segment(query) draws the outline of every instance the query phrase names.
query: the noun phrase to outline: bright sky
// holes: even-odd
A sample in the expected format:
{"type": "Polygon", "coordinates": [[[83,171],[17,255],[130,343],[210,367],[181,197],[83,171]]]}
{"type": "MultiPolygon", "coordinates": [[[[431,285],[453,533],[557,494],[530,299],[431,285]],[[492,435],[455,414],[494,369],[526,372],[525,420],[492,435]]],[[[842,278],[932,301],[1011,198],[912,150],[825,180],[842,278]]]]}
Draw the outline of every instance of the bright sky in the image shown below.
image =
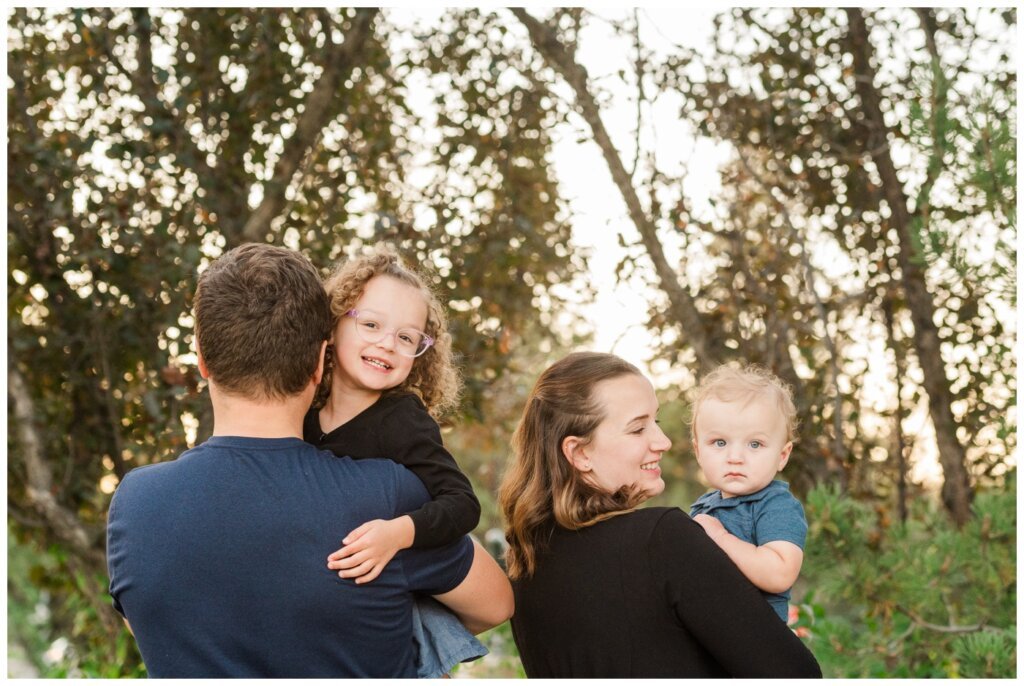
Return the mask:
{"type": "MultiPolygon", "coordinates": [[[[629,218],[621,194],[613,182],[599,147],[587,135],[582,143],[576,129],[564,128],[556,131],[553,159],[562,194],[569,202],[575,244],[590,249],[591,282],[597,289],[596,303],[581,308],[594,328],[593,350],[616,353],[644,369],[651,354],[650,335],[645,326],[651,297],[659,297],[637,277],[625,283],[617,283],[613,272],[625,253],[619,242],[620,234],[632,245],[640,236],[629,218]]],[[[653,123],[654,141],[649,130],[644,132],[644,143],[653,143],[657,150],[659,166],[671,172],[686,167],[703,171],[688,174],[684,190],[696,213],[706,210],[708,197],[718,189],[717,167],[725,160],[726,149],[695,138],[678,117],[679,102],[663,96],[653,111],[645,110],[646,123],[653,123]]],[[[711,31],[711,20],[718,10],[687,8],[672,9],[640,8],[641,40],[650,49],[666,49],[671,42],[695,47],[705,42],[711,31]]],[[[593,81],[629,66],[630,44],[614,36],[606,21],[591,20],[581,37],[578,59],[586,66],[593,81]]],[[[628,168],[635,153],[636,108],[625,92],[618,95],[602,113],[603,121],[628,168]]],[[[671,374],[658,367],[648,370],[662,385],[678,377],[680,369],[671,374]]],[[[626,15],[624,10],[594,10],[597,16],[609,19],[626,15]]],[[[670,256],[679,255],[669,236],[663,241],[670,256]]]]}

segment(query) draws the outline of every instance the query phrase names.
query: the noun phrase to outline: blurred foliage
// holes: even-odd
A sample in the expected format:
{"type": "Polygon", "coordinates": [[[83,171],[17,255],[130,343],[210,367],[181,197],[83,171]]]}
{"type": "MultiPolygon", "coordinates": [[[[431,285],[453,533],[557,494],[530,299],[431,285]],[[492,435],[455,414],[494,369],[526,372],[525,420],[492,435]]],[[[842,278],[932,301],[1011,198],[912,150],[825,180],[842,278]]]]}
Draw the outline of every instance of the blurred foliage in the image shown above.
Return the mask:
{"type": "MultiPolygon", "coordinates": [[[[650,195],[661,200],[652,209],[683,253],[680,268],[688,277],[711,337],[722,342],[728,356],[765,364],[793,384],[802,427],[792,463],[800,491],[828,479],[861,494],[894,492],[899,473],[893,424],[916,412],[931,413],[933,431],[966,452],[961,458],[974,482],[998,484],[1016,444],[1012,399],[1016,388],[1014,308],[1016,304],[1016,73],[1013,59],[1015,10],[887,9],[865,13],[877,76],[869,86],[879,100],[891,138],[885,140],[903,185],[892,192],[909,198],[911,244],[902,244],[879,170],[861,97],[846,9],[777,8],[727,10],[716,16],[711,50],[680,49],[662,58],[648,57],[640,78],[652,100],[682,97],[682,113],[698,132],[732,146],[733,160],[722,173],[723,190],[709,214],[693,211],[682,189],[686,176],[650,173],[650,195]],[[933,316],[907,296],[901,254],[919,267],[933,316]],[[870,391],[892,382],[897,364],[907,368],[901,394],[881,398],[870,391]],[[928,406],[928,387],[950,400],[951,422],[928,406]],[[934,324],[940,348],[924,348],[915,327],[934,324]],[[943,362],[943,372],[930,379],[925,368],[933,358],[943,362]],[[893,336],[884,329],[885,308],[895,310],[893,336]]],[[[651,309],[651,326],[660,330],[663,343],[659,356],[687,362],[686,334],[657,301],[651,309]]],[[[904,423],[909,452],[925,437],[904,423]]]]}
{"type": "Polygon", "coordinates": [[[95,628],[101,624],[97,614],[98,608],[82,595],[67,592],[68,581],[62,559],[67,555],[57,546],[43,548],[33,541],[19,543],[8,525],[8,588],[8,641],[24,648],[24,654],[42,678],[101,678],[144,677],[146,673],[133,638],[127,631],[118,632],[112,646],[108,644],[106,635],[95,628]],[[54,598],[68,605],[55,612],[54,598]]]}
{"type": "Polygon", "coordinates": [[[889,507],[843,495],[833,486],[820,486],[809,492],[805,506],[809,523],[808,543],[800,584],[805,591],[800,602],[801,618],[797,625],[810,631],[810,645],[828,678],[897,678],[1004,678],[1016,676],[1016,471],[1012,472],[1005,489],[980,492],[973,503],[976,516],[960,531],[952,526],[932,498],[916,499],[906,524],[897,521],[889,507]]]}
{"type": "MultiPolygon", "coordinates": [[[[46,676],[136,676],[145,671],[106,594],[103,530],[110,494],[127,469],[173,457],[211,431],[210,407],[192,355],[191,299],[197,272],[223,251],[250,239],[298,248],[322,271],[376,240],[390,240],[426,269],[447,302],[466,384],[463,406],[445,427],[445,440],[477,488],[484,509],[479,537],[501,526],[494,498],[524,398],[548,362],[585,343],[594,322],[581,322],[572,307],[593,293],[551,162],[554,130],[580,128],[578,108],[509,12],[458,9],[415,20],[396,10],[319,8],[62,9],[18,8],[8,12],[8,630],[46,676]]],[[[613,131],[617,147],[632,151],[633,182],[721,356],[766,364],[794,384],[802,427],[797,450],[784,476],[806,500],[816,532],[804,571],[808,626],[819,657],[833,675],[918,674],[930,658],[941,675],[1004,675],[1015,630],[996,587],[1016,562],[993,532],[1015,526],[1015,509],[998,495],[1016,446],[1015,371],[1016,82],[1011,50],[1015,10],[877,10],[868,16],[880,70],[877,84],[913,217],[914,243],[935,310],[958,441],[979,494],[973,520],[958,534],[912,483],[905,494],[912,517],[895,523],[902,467],[895,430],[904,433],[908,462],[935,451],[910,305],[899,287],[898,244],[857,110],[843,11],[812,8],[726,11],[719,15],[707,53],[675,45],[667,54],[646,48],[639,11],[618,22],[575,8],[554,11],[550,22],[574,59],[595,26],[608,26],[625,47],[623,67],[588,83],[603,107],[624,93],[637,113],[637,131],[613,131]],[[643,149],[652,105],[664,98],[695,131],[731,149],[711,211],[697,212],[683,191],[687,177],[712,170],[659,168],[656,149],[643,149]],[[987,575],[957,556],[945,569],[938,553],[968,547],[994,561],[987,575]],[[926,626],[985,625],[975,632],[947,633],[926,626]],[[907,371],[899,396],[890,388],[900,362],[907,371]],[[888,306],[896,319],[891,335],[882,320],[888,306]],[[813,488],[818,483],[838,483],[840,493],[813,488]],[[981,614],[962,601],[976,596],[981,614]]],[[[661,392],[663,426],[675,442],[664,471],[668,487],[655,503],[686,508],[704,490],[688,444],[687,406],[694,356],[661,291],[651,298],[649,320],[658,368],[677,380],[661,392]]],[[[610,279],[646,278],[647,249],[621,228],[622,261],[610,279]]],[[[492,631],[495,675],[520,676],[507,626],[492,631]]],[[[485,676],[478,665],[467,665],[462,676],[485,676]]]]}
{"type": "Polygon", "coordinates": [[[505,679],[526,677],[512,634],[510,622],[506,622],[482,634],[478,638],[489,649],[489,654],[476,661],[458,665],[453,669],[451,674],[453,678],[496,678],[505,679]]]}

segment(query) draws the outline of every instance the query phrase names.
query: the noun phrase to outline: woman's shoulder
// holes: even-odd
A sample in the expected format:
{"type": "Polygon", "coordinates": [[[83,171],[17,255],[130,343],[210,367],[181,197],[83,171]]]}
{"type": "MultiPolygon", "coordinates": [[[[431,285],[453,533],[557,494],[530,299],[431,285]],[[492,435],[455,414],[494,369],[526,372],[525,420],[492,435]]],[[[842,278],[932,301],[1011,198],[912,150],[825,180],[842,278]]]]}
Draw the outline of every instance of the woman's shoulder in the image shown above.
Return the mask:
{"type": "Polygon", "coordinates": [[[659,506],[641,508],[620,516],[611,518],[606,522],[616,522],[616,528],[628,530],[631,536],[638,536],[643,533],[651,534],[657,530],[667,529],[674,530],[696,525],[687,514],[677,507],[659,506]]]}
{"type": "Polygon", "coordinates": [[[691,540],[695,537],[701,539],[707,538],[702,527],[698,524],[686,513],[678,507],[651,507],[638,510],[637,514],[643,513],[642,519],[638,519],[638,523],[642,522],[646,536],[644,540],[656,545],[660,543],[677,544],[680,539],[686,539],[691,540]]]}
{"type": "MultiPolygon", "coordinates": [[[[686,550],[693,541],[700,538],[707,538],[700,526],[678,507],[646,507],[612,517],[589,527],[590,531],[578,542],[615,550],[628,557],[633,555],[638,559],[648,559],[675,558],[677,552],[686,550]]],[[[572,540],[579,535],[559,527],[562,539],[572,540]]]]}
{"type": "Polygon", "coordinates": [[[683,510],[678,507],[672,506],[651,506],[638,509],[632,514],[641,515],[644,520],[649,521],[655,524],[662,521],[675,521],[690,520],[690,518],[683,510]]]}

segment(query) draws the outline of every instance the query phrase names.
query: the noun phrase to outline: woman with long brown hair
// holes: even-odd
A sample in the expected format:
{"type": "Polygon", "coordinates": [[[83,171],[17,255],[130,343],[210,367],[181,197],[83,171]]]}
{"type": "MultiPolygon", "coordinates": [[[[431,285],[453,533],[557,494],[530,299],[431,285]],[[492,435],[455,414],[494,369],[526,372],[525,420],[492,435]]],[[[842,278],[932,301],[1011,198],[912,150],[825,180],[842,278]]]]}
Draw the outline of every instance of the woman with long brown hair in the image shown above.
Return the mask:
{"type": "Polygon", "coordinates": [[[675,677],[728,676],[821,677],[816,660],[702,529],[677,507],[636,508],[640,503],[664,490],[659,461],[672,444],[657,425],[658,403],[651,384],[634,366],[611,354],[574,353],[548,368],[537,380],[513,439],[513,458],[501,486],[500,503],[506,520],[507,564],[517,604],[511,627],[528,677],[675,677]]]}

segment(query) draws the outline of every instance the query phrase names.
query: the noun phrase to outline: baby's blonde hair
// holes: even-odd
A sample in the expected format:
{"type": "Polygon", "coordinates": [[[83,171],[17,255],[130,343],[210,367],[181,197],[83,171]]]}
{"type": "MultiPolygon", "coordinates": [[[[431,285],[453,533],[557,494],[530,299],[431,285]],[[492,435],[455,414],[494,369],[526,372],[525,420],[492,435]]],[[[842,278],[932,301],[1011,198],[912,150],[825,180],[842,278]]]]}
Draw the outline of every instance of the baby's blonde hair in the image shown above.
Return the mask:
{"type": "MultiPolygon", "coordinates": [[[[417,395],[434,418],[439,418],[457,405],[461,384],[461,379],[455,364],[445,308],[425,278],[405,264],[394,247],[388,244],[378,243],[366,254],[338,264],[324,285],[330,300],[333,331],[342,317],[353,308],[365,289],[367,283],[376,276],[389,276],[420,291],[427,306],[426,334],[434,338],[435,343],[416,359],[408,376],[397,388],[388,390],[411,392],[417,395]]],[[[332,369],[332,355],[327,355],[328,363],[315,403],[320,407],[329,395],[332,369]]]]}
{"type": "Polygon", "coordinates": [[[695,446],[697,442],[696,429],[697,417],[703,402],[710,398],[725,402],[741,401],[745,404],[757,397],[765,397],[774,401],[777,410],[784,420],[788,442],[794,440],[797,427],[796,409],[792,397],[791,387],[766,368],[758,365],[749,365],[741,367],[723,364],[704,377],[695,389],[690,422],[692,442],[695,446]]]}

